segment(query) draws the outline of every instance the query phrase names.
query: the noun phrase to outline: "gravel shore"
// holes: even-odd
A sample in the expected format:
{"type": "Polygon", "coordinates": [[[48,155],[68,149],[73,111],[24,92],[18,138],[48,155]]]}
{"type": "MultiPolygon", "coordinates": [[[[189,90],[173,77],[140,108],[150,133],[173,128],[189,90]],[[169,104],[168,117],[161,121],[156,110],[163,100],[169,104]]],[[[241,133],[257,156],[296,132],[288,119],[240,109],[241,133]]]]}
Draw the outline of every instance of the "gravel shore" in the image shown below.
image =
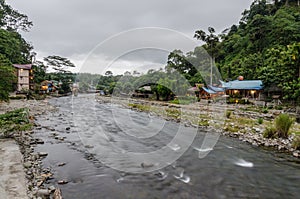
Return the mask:
{"type": "MultiPolygon", "coordinates": [[[[140,99],[110,97],[96,96],[96,100],[100,103],[113,103],[118,104],[136,111],[143,111],[164,118],[162,119],[171,120],[177,122],[182,122],[186,126],[190,126],[210,129],[219,133],[225,136],[236,138],[251,145],[272,148],[272,149],[289,153],[295,157],[300,158],[300,151],[293,148],[292,144],[295,134],[291,134],[288,139],[276,138],[278,139],[268,139],[263,137],[263,133],[266,127],[271,126],[274,120],[279,114],[284,112],[284,110],[270,110],[266,113],[258,112],[258,107],[251,105],[230,105],[223,103],[209,103],[205,100],[188,105],[174,104],[165,102],[140,99]],[[263,124],[258,123],[259,118],[263,119],[263,124]],[[227,112],[230,112],[230,116],[227,117],[227,112]],[[251,109],[256,109],[256,111],[251,111],[251,109]]],[[[300,132],[300,124],[295,123],[291,130],[300,132]]]]}
{"type": "MultiPolygon", "coordinates": [[[[1,161],[0,168],[1,183],[0,186],[0,198],[8,199],[41,198],[48,198],[51,192],[54,192],[56,188],[51,187],[53,190],[44,189],[43,184],[48,176],[52,176],[50,172],[42,169],[41,160],[47,154],[42,154],[34,153],[34,148],[35,144],[39,143],[39,140],[35,140],[33,136],[34,131],[29,131],[27,132],[21,132],[15,133],[15,139],[6,139],[0,140],[0,147],[1,145],[0,156],[1,161]]],[[[57,109],[49,104],[47,100],[38,101],[36,100],[12,100],[8,103],[0,102],[0,114],[20,108],[29,108],[29,119],[35,126],[34,119],[40,115],[46,114],[51,111],[55,111],[57,109]]]]}

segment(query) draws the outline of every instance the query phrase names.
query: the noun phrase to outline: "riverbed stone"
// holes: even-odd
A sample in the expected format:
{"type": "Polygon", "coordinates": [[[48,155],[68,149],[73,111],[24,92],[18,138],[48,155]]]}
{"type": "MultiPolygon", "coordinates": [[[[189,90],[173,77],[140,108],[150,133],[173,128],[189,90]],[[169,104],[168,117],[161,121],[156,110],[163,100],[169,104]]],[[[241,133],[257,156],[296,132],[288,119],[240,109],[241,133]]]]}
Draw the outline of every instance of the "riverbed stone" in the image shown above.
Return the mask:
{"type": "Polygon", "coordinates": [[[30,161],[28,162],[26,162],[23,164],[24,168],[28,168],[27,169],[31,167],[32,166],[32,162],[30,161]]]}
{"type": "Polygon", "coordinates": [[[294,157],[299,157],[299,151],[294,151],[293,154],[294,157]]]}
{"type": "Polygon", "coordinates": [[[47,189],[39,189],[37,192],[37,196],[49,196],[50,194],[49,190],[47,189]]]}
{"type": "Polygon", "coordinates": [[[49,154],[46,152],[40,152],[38,153],[39,157],[45,157],[49,154]]]}
{"type": "Polygon", "coordinates": [[[56,190],[55,186],[51,185],[48,189],[50,192],[54,192],[56,190]]]}
{"type": "Polygon", "coordinates": [[[56,183],[63,185],[63,184],[67,184],[69,182],[66,180],[60,180],[56,183]]]}

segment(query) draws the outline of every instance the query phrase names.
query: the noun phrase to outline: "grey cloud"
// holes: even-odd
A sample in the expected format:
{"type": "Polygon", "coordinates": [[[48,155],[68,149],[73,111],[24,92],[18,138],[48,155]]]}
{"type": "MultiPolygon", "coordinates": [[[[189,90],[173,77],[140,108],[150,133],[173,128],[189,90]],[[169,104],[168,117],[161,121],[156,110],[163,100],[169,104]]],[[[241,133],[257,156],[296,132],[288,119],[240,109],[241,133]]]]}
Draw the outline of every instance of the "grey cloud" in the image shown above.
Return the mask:
{"type": "Polygon", "coordinates": [[[132,0],[128,1],[116,0],[42,0],[7,0],[14,8],[28,15],[30,19],[34,22],[34,26],[30,32],[24,34],[27,40],[33,43],[36,51],[50,54],[58,54],[62,56],[71,57],[77,54],[86,54],[98,44],[113,35],[126,30],[134,28],[147,27],[159,27],[173,29],[184,33],[192,39],[194,31],[198,29],[205,29],[209,26],[215,27],[219,32],[235,23],[239,20],[244,9],[248,8],[253,0],[222,0],[210,1],[190,0],[186,1],[172,0],[132,0]]]}

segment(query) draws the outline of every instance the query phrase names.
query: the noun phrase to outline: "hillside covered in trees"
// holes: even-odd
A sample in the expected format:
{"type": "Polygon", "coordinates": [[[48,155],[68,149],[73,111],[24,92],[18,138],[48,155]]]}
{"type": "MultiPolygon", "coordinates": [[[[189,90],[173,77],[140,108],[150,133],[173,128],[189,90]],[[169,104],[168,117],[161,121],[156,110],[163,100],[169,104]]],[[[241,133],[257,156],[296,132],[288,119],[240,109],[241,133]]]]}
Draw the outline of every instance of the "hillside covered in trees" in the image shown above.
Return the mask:
{"type": "Polygon", "coordinates": [[[300,8],[298,0],[288,0],[276,1],[256,0],[251,6],[250,10],[245,11],[240,21],[239,25],[234,25],[229,29],[227,34],[223,35],[221,42],[217,44],[218,51],[216,56],[216,60],[224,78],[234,79],[239,75],[243,76],[247,79],[262,79],[266,88],[275,85],[283,89],[286,98],[294,100],[299,98],[300,92],[300,8]]]}
{"type": "MultiPolygon", "coordinates": [[[[197,83],[209,83],[207,77],[210,70],[210,62],[205,55],[207,53],[212,57],[224,80],[235,80],[238,76],[242,76],[248,80],[259,79],[263,81],[265,90],[268,90],[274,87],[281,90],[283,98],[290,101],[298,100],[300,95],[300,6],[298,0],[277,0],[273,1],[261,0],[255,0],[252,4],[249,10],[244,11],[238,24],[233,25],[220,34],[216,34],[214,28],[209,27],[207,32],[204,30],[196,30],[194,37],[204,42],[203,46],[196,47],[193,51],[185,54],[178,48],[169,54],[167,63],[164,69],[159,71],[149,70],[147,74],[138,76],[128,73],[120,76],[113,76],[112,74],[98,78],[98,89],[106,89],[112,92],[116,87],[116,91],[120,90],[127,91],[131,88],[135,88],[144,81],[150,81],[159,83],[167,86],[172,89],[179,86],[178,90],[193,86],[197,83]],[[189,81],[178,83],[177,78],[180,76],[174,74],[175,70],[189,81]],[[127,83],[117,82],[121,79],[127,79],[127,83]],[[200,71],[195,68],[200,68],[205,70],[200,71]]],[[[157,86],[152,85],[152,89],[156,91],[161,91],[161,95],[167,95],[172,92],[166,92],[167,89],[157,89],[157,86]]],[[[213,84],[219,81],[218,77],[213,77],[213,84]]]]}
{"type": "MultiPolygon", "coordinates": [[[[220,34],[216,34],[214,28],[209,27],[207,32],[204,30],[196,30],[194,37],[204,42],[203,47],[213,59],[224,80],[233,80],[240,76],[250,80],[259,79],[263,81],[265,90],[275,87],[281,89],[285,99],[293,101],[299,99],[300,93],[300,4],[298,0],[277,0],[273,1],[261,0],[255,0],[252,4],[249,10],[245,10],[242,14],[239,24],[233,25],[220,34]]],[[[203,82],[201,75],[194,68],[202,64],[203,50],[200,46],[183,56],[181,50],[175,50],[169,55],[167,68],[173,68],[184,74],[191,84],[198,82],[203,82]]]]}

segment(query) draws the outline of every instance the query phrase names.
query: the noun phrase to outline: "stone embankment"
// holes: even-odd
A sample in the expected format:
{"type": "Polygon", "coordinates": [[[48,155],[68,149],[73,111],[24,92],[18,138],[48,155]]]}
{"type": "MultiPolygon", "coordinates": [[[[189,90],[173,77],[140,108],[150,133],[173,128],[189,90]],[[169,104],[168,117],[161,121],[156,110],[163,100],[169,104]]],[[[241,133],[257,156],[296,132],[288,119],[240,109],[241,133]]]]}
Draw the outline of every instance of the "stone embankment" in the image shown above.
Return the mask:
{"type": "MultiPolygon", "coordinates": [[[[0,185],[0,192],[1,198],[13,198],[22,199],[26,198],[35,199],[42,199],[46,198],[61,199],[61,194],[59,188],[54,185],[46,184],[47,180],[50,180],[52,176],[51,169],[47,168],[45,169],[41,167],[42,159],[46,157],[48,153],[42,152],[34,152],[34,147],[38,144],[43,144],[45,141],[34,138],[34,131],[28,131],[26,132],[19,132],[14,134],[15,139],[1,140],[0,144],[1,146],[0,156],[2,161],[0,168],[0,174],[1,178],[1,182],[5,183],[5,186],[0,185]],[[5,169],[9,163],[9,170],[5,169]],[[8,149],[10,153],[7,153],[8,149]],[[16,187],[19,190],[15,190],[16,187]]],[[[35,119],[41,115],[46,114],[52,111],[56,111],[56,109],[49,104],[47,100],[40,101],[32,100],[11,100],[10,103],[0,103],[0,114],[17,109],[25,107],[29,109],[29,118],[35,127],[35,128],[39,128],[37,124],[35,124],[35,119]]]]}

